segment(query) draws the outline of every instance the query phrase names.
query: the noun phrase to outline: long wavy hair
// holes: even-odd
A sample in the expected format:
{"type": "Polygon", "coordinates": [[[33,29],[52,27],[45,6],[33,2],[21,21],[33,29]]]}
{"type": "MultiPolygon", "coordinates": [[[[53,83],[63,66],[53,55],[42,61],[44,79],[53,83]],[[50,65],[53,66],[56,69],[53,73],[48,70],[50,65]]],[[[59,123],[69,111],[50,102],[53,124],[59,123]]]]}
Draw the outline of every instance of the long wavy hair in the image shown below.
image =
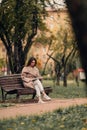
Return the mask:
{"type": "Polygon", "coordinates": [[[36,66],[37,62],[36,58],[32,57],[31,57],[28,62],[27,65],[28,67],[30,65],[32,61],[35,61],[35,65],[33,66],[36,66]]]}

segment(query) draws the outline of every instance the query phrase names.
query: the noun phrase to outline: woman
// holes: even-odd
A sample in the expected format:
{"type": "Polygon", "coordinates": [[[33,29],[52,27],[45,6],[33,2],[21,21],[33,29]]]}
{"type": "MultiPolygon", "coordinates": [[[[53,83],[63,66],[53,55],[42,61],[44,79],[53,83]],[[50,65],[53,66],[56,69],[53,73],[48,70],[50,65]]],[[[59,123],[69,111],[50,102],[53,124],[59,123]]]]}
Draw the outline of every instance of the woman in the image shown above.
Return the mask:
{"type": "Polygon", "coordinates": [[[41,94],[42,94],[44,99],[46,100],[50,100],[52,99],[48,96],[46,94],[42,85],[41,80],[43,79],[39,72],[38,68],[36,67],[37,61],[34,57],[31,57],[29,60],[28,65],[27,66],[23,68],[21,75],[23,82],[24,86],[26,87],[30,87],[35,89],[36,90],[36,94],[38,98],[38,103],[45,103],[41,98],[41,94]]]}

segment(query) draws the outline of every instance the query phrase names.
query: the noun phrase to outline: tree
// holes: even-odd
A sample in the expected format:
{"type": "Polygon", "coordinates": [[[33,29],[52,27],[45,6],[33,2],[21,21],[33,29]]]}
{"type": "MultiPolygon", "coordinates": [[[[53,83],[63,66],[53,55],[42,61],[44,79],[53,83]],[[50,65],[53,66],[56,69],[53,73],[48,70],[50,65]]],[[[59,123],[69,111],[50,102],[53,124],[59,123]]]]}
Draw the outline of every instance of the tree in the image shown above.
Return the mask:
{"type": "Polygon", "coordinates": [[[55,69],[54,69],[56,74],[57,84],[58,85],[60,85],[60,72],[62,67],[60,61],[57,61],[59,60],[53,57],[52,56],[52,55],[47,54],[49,58],[50,58],[54,61],[55,65],[55,69]]]}
{"type": "Polygon", "coordinates": [[[61,73],[65,74],[64,75],[64,79],[63,77],[64,82],[64,86],[67,86],[67,76],[69,72],[70,72],[68,68],[74,63],[72,63],[70,62],[71,58],[73,60],[75,56],[75,54],[77,50],[76,43],[75,45],[76,40],[75,42],[75,37],[73,31],[71,27],[71,22],[69,18],[70,17],[66,18],[64,22],[65,22],[65,27],[62,27],[60,22],[60,30],[59,27],[57,32],[53,32],[49,31],[49,32],[42,33],[42,35],[37,38],[37,42],[39,42],[44,45],[48,45],[48,51],[47,55],[48,55],[47,61],[46,61],[44,66],[43,73],[44,73],[48,62],[50,59],[51,58],[54,62],[55,66],[55,70],[54,68],[56,75],[57,83],[59,86],[60,74],[61,73]],[[50,33],[49,35],[45,35],[49,33],[50,33]],[[50,34],[50,38],[49,36],[50,34]]]}
{"type": "MultiPolygon", "coordinates": [[[[68,67],[72,66],[74,60],[75,63],[75,60],[74,59],[76,58],[77,50],[78,50],[76,44],[75,45],[76,40],[75,42],[75,38],[72,31],[71,33],[70,30],[66,28],[61,28],[56,35],[57,39],[57,43],[56,41],[55,43],[52,47],[53,51],[55,52],[53,56],[49,55],[51,54],[47,55],[52,59],[53,59],[53,60],[55,64],[55,71],[57,82],[58,86],[59,85],[60,77],[63,73],[63,85],[66,86],[67,86],[67,77],[69,72],[72,71],[73,67],[72,68],[72,69],[68,67]],[[72,63],[71,61],[72,59],[72,63]]],[[[74,65],[75,67],[75,64],[74,65]]]]}
{"type": "Polygon", "coordinates": [[[14,0],[2,0],[2,2],[0,6],[0,38],[2,41],[7,51],[8,58],[10,69],[12,73],[19,73],[24,65],[27,58],[27,54],[29,51],[33,43],[33,41],[37,33],[37,30],[45,29],[46,28],[44,23],[42,22],[43,16],[44,14],[45,16],[45,0],[14,0]]]}

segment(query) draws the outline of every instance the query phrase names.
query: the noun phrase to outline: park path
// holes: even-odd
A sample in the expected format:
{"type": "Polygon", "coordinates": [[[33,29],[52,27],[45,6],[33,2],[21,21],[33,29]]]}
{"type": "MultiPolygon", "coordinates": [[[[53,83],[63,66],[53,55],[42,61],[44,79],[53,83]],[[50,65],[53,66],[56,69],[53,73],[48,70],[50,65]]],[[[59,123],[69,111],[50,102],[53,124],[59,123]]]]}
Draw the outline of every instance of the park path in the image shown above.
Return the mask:
{"type": "Polygon", "coordinates": [[[72,99],[53,99],[50,101],[46,101],[46,103],[42,104],[40,104],[36,102],[30,102],[19,104],[18,104],[15,106],[4,108],[0,108],[0,117],[1,121],[3,119],[14,118],[20,116],[24,116],[37,115],[42,114],[48,112],[52,112],[52,111],[57,109],[60,108],[66,108],[72,106],[84,104],[87,104],[87,98],[76,98],[72,99]]]}

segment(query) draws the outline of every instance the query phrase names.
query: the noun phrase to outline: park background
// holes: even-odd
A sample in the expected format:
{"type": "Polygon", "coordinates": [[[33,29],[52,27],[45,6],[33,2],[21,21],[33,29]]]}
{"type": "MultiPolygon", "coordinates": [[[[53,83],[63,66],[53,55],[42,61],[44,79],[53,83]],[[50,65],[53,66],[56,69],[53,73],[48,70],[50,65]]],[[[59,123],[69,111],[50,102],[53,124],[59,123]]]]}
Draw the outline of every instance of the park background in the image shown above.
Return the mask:
{"type": "MultiPolygon", "coordinates": [[[[32,6],[36,4],[34,0],[32,5],[31,1],[30,3],[26,0],[25,5],[30,4],[32,8],[33,7],[34,11],[32,11],[33,15],[30,17],[31,12],[29,15],[30,16],[24,17],[28,10],[25,6],[23,10],[22,6],[23,8],[23,3],[17,2],[16,9],[16,19],[15,21],[14,15],[15,14],[11,12],[14,6],[15,2],[13,1],[7,1],[7,2],[3,0],[0,5],[1,14],[0,21],[1,21],[0,26],[1,24],[0,35],[1,40],[0,43],[0,75],[5,75],[15,73],[20,73],[23,66],[27,64],[29,57],[33,56],[37,58],[38,59],[38,63],[37,65],[40,70],[40,71],[44,78],[43,82],[44,86],[49,85],[53,88],[53,92],[51,95],[52,98],[71,98],[86,97],[86,94],[85,79],[80,77],[80,74],[84,72],[84,71],[81,65],[79,51],[77,46],[77,42],[71,25],[72,25],[66,6],[59,3],[54,2],[55,5],[59,5],[55,8],[54,8],[52,3],[51,2],[51,7],[49,6],[45,9],[47,10],[42,10],[37,6],[32,6]],[[21,50],[21,45],[23,45],[22,48],[24,52],[25,48],[27,53],[25,57],[24,59],[24,55],[18,55],[21,50]],[[36,9],[40,9],[39,11],[42,11],[38,18],[39,24],[37,24],[37,13],[34,13],[38,10],[36,9]],[[26,18],[26,26],[24,26],[24,18],[26,18]],[[32,20],[34,19],[33,24],[29,25],[32,20]],[[31,37],[33,31],[33,38],[29,39],[30,35],[31,37]],[[27,45],[29,45],[29,49],[27,51],[27,45]],[[39,28],[37,29],[37,25],[39,25],[39,28]],[[11,52],[9,55],[10,50],[11,48],[11,52]],[[9,62],[10,60],[13,60],[9,63],[9,62]],[[46,26],[43,24],[46,23],[46,26]],[[23,11],[25,11],[24,13],[23,15],[23,11]],[[28,24],[28,20],[30,20],[29,22],[28,24]],[[33,30],[32,32],[32,28],[33,26],[33,30]],[[75,76],[74,74],[73,72],[75,72],[75,76]],[[79,79],[79,83],[78,85],[78,81],[79,79]],[[74,77],[77,76],[78,74],[78,77],[74,77]]],[[[87,128],[87,118],[85,113],[83,113],[86,112],[86,105],[75,108],[70,108],[70,112],[66,110],[58,110],[59,114],[63,114],[64,116],[61,120],[59,129],[66,129],[65,125],[65,119],[67,119],[71,122],[66,123],[70,126],[69,129],[71,128],[72,130],[77,129],[86,130],[87,128]],[[79,119],[78,120],[77,108],[79,111],[79,115],[81,115],[80,120],[81,121],[78,127],[78,123],[79,119]],[[70,113],[71,111],[72,115],[71,113],[68,118],[66,118],[64,114],[66,113],[70,113]],[[74,118],[76,114],[76,120],[74,120],[74,118]],[[74,116],[73,114],[75,111],[75,115],[74,116]],[[73,125],[69,125],[69,123],[71,124],[73,125]]],[[[10,121],[1,122],[1,126],[3,130],[7,128],[10,129],[15,129],[16,126],[18,126],[18,129],[22,129],[23,125],[24,124],[25,124],[23,129],[28,128],[28,127],[29,126],[22,122],[25,118],[19,118],[19,124],[17,118],[15,122],[14,128],[10,128],[9,123],[10,121]],[[4,125],[5,127],[2,126],[4,125]]],[[[57,123],[51,126],[50,124],[54,122],[54,119],[56,120],[58,119],[53,118],[55,114],[54,113],[51,117],[48,113],[48,117],[44,116],[39,120],[38,121],[39,117],[35,117],[34,119],[26,118],[28,124],[29,119],[33,122],[41,121],[46,119],[47,118],[49,122],[47,128],[50,129],[56,128],[57,123]]],[[[1,107],[6,107],[10,106],[15,105],[14,96],[8,96],[7,102],[3,104],[1,100],[1,107]]],[[[22,102],[29,98],[28,96],[26,97],[21,97],[20,102],[23,101],[22,102]]],[[[43,127],[44,130],[46,126],[42,126],[42,122],[40,127],[41,128],[38,128],[38,123],[36,129],[40,129],[43,127]]],[[[32,127],[32,124],[29,129],[33,129],[33,128],[35,124],[34,122],[32,127]]]]}

